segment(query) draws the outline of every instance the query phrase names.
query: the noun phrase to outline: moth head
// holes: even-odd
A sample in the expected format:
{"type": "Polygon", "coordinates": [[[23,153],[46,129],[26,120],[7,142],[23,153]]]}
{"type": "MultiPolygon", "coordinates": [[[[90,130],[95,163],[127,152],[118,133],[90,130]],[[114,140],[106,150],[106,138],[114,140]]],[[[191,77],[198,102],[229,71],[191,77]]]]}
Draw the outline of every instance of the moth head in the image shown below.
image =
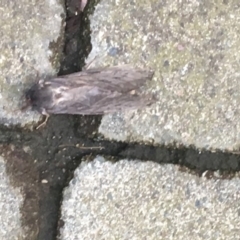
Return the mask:
{"type": "Polygon", "coordinates": [[[30,103],[34,103],[37,99],[36,94],[36,89],[34,87],[30,88],[30,89],[26,91],[25,95],[26,101],[30,103]]]}
{"type": "Polygon", "coordinates": [[[38,95],[39,89],[37,84],[34,84],[31,88],[26,90],[24,94],[25,101],[24,106],[20,109],[23,110],[24,110],[30,107],[35,108],[37,108],[38,104],[38,99],[39,99],[38,95]]]}

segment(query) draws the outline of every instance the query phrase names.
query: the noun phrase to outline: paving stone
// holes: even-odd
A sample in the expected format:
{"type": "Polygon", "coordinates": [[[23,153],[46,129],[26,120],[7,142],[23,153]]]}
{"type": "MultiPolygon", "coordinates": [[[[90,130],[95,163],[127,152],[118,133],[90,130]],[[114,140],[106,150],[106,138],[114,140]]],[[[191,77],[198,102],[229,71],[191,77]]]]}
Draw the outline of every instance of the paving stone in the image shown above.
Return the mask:
{"type": "Polygon", "coordinates": [[[178,167],[173,165],[161,165],[151,162],[130,161],[122,160],[116,163],[112,163],[99,156],[94,161],[89,163],[83,162],[76,171],[72,180],[64,192],[61,212],[64,225],[60,230],[62,240],[83,239],[149,239],[163,239],[188,240],[193,239],[200,240],[204,239],[213,240],[238,239],[240,231],[239,221],[240,203],[240,180],[238,175],[231,180],[221,179],[217,174],[211,179],[200,177],[179,171],[178,167]]]}
{"type": "Polygon", "coordinates": [[[152,107],[135,111],[105,116],[100,127],[100,132],[107,138],[122,141],[132,141],[145,142],[168,145],[173,143],[187,146],[191,145],[200,148],[229,150],[238,149],[240,142],[240,97],[239,93],[240,83],[240,73],[239,69],[240,55],[239,33],[240,7],[238,1],[177,1],[173,0],[167,1],[145,0],[141,1],[135,0],[131,1],[103,0],[97,5],[91,20],[91,26],[92,34],[91,39],[93,48],[88,60],[98,57],[92,66],[107,66],[128,64],[136,66],[152,68],[155,72],[153,80],[147,87],[147,91],[154,93],[158,100],[152,107]]]}
{"type": "Polygon", "coordinates": [[[0,212],[0,239],[5,240],[11,239],[15,240],[24,239],[25,232],[21,225],[21,216],[20,209],[23,203],[23,196],[20,188],[16,188],[11,185],[10,180],[6,172],[5,163],[4,159],[0,155],[0,212]]]}
{"type": "Polygon", "coordinates": [[[49,77],[55,75],[59,64],[59,60],[63,45],[63,36],[64,24],[63,26],[64,10],[63,5],[58,1],[54,0],[48,1],[31,1],[25,0],[15,1],[1,0],[0,5],[0,33],[1,37],[0,44],[0,66],[1,70],[0,81],[0,123],[8,126],[18,124],[22,125],[29,124],[33,121],[39,120],[39,115],[31,111],[21,111],[20,109],[24,104],[24,91],[40,78],[48,76],[49,77]]]}

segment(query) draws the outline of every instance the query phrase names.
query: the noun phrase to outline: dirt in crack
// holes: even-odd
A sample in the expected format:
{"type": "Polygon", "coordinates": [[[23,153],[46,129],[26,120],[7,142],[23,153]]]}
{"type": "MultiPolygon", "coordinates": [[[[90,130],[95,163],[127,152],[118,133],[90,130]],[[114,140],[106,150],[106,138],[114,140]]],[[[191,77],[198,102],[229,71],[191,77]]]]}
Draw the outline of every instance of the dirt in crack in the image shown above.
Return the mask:
{"type": "MultiPolygon", "coordinates": [[[[220,153],[222,152],[213,153],[206,151],[199,152],[197,150],[184,148],[178,149],[162,147],[157,147],[134,143],[125,143],[110,141],[98,137],[97,130],[102,116],[91,116],[87,117],[77,116],[52,116],[49,121],[46,127],[36,131],[28,131],[1,129],[0,135],[5,137],[0,140],[1,144],[9,146],[9,144],[13,145],[18,154],[15,158],[20,156],[21,151],[29,154],[23,158],[29,161],[22,161],[20,171],[16,161],[14,166],[12,161],[7,162],[7,168],[11,176],[18,175],[14,180],[19,182],[19,176],[21,176],[20,182],[25,182],[27,192],[33,194],[31,201],[23,207],[22,212],[23,216],[27,216],[30,210],[34,209],[38,209],[38,226],[39,231],[37,239],[51,240],[56,239],[60,214],[60,210],[63,188],[67,186],[73,175],[74,170],[79,166],[84,156],[89,155],[93,157],[97,155],[110,156],[112,157],[111,161],[116,161],[123,158],[128,159],[151,160],[160,163],[167,163],[178,164],[189,168],[200,174],[207,170],[211,171],[220,170],[225,174],[224,177],[230,177],[232,173],[240,170],[240,156],[236,154],[220,153]],[[39,202],[39,206],[35,206],[33,202],[35,197],[39,202]],[[26,185],[31,179],[34,183],[31,190],[31,185],[26,185]]],[[[22,222],[34,229],[37,229],[29,217],[22,222]]]]}

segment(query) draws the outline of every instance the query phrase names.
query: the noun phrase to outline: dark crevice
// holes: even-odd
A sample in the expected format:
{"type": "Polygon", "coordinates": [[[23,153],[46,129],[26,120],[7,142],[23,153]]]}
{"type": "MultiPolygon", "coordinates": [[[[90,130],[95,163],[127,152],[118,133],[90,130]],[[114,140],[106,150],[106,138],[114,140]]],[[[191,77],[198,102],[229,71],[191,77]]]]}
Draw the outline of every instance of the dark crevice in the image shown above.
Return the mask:
{"type": "MultiPolygon", "coordinates": [[[[129,143],[109,141],[98,136],[97,131],[101,120],[101,116],[74,116],[62,115],[60,116],[51,116],[45,128],[33,131],[18,129],[0,128],[0,144],[7,145],[13,144],[18,150],[12,151],[18,155],[26,145],[31,150],[25,159],[32,159],[26,162],[22,161],[21,169],[26,168],[30,170],[25,175],[20,174],[22,183],[25,179],[26,183],[35,177],[30,176],[33,168],[38,179],[38,183],[34,182],[34,188],[39,193],[33,192],[36,196],[36,201],[39,201],[39,206],[34,205],[34,209],[39,208],[38,219],[38,240],[52,240],[57,238],[59,228],[63,223],[60,219],[60,211],[63,190],[69,183],[73,176],[74,171],[79,165],[83,159],[92,159],[97,155],[106,156],[106,159],[114,162],[120,159],[136,159],[144,161],[152,161],[162,164],[179,164],[180,170],[191,169],[193,173],[200,175],[208,170],[208,177],[211,177],[213,171],[219,170],[224,178],[232,177],[235,172],[240,171],[240,155],[236,154],[219,152],[213,153],[205,150],[200,152],[193,148],[187,148],[183,147],[179,148],[147,145],[136,143],[129,143]],[[34,165],[32,169],[31,164],[34,165]]],[[[66,0],[67,14],[66,35],[65,33],[66,44],[64,50],[65,57],[62,63],[59,75],[67,74],[78,71],[83,67],[85,58],[91,50],[90,37],[90,31],[88,15],[94,11],[94,4],[99,1],[89,1],[89,5],[84,13],[79,13],[75,15],[74,3],[77,4],[79,0],[66,0]]],[[[8,170],[13,175],[17,175],[16,165],[11,160],[7,161],[8,170]]],[[[26,217],[32,207],[30,206],[23,207],[22,215],[26,217]]],[[[30,225],[31,219],[27,219],[24,223],[30,225]]],[[[36,224],[31,228],[36,230],[36,224]]]]}
{"type": "MultiPolygon", "coordinates": [[[[201,176],[204,172],[208,171],[206,176],[210,178],[213,176],[213,171],[219,171],[223,178],[231,178],[235,172],[240,171],[240,155],[220,152],[213,153],[209,151],[199,151],[193,148],[175,148],[159,146],[153,146],[135,143],[129,143],[110,141],[99,137],[96,133],[100,121],[100,117],[64,116],[51,116],[46,127],[37,131],[30,132],[30,131],[0,129],[1,136],[8,136],[0,140],[0,144],[13,144],[17,149],[21,149],[25,146],[29,146],[32,151],[30,155],[32,160],[37,160],[34,170],[38,172],[39,178],[38,188],[39,189],[39,230],[38,239],[43,240],[56,239],[58,231],[58,222],[60,219],[60,210],[62,199],[62,194],[64,187],[68,186],[70,180],[72,179],[74,171],[79,165],[83,159],[91,160],[97,155],[105,156],[110,161],[116,162],[120,159],[151,161],[161,164],[175,164],[179,165],[181,170],[191,169],[193,173],[201,176]],[[81,150],[81,146],[86,147],[81,150]]],[[[27,208],[22,210],[26,217],[27,208]]],[[[26,164],[22,161],[21,164],[26,164]]]]}
{"type": "Polygon", "coordinates": [[[80,0],[65,0],[66,16],[65,40],[64,53],[64,58],[61,64],[61,69],[60,67],[59,75],[63,75],[68,74],[75,72],[80,71],[84,65],[85,59],[91,50],[91,41],[90,36],[91,32],[90,27],[90,22],[88,16],[92,14],[94,10],[94,6],[100,1],[98,0],[88,1],[87,5],[82,13],[79,8],[80,6],[80,0]]]}

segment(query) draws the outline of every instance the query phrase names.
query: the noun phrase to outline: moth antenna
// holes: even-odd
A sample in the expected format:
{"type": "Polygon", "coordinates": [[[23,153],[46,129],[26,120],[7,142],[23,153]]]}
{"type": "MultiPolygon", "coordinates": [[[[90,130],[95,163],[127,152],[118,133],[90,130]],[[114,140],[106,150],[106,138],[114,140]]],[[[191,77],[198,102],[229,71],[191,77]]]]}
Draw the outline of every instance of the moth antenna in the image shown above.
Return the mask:
{"type": "Polygon", "coordinates": [[[31,106],[31,102],[29,98],[28,100],[26,97],[26,93],[25,92],[25,96],[26,100],[25,98],[25,104],[24,105],[20,107],[20,111],[24,111],[30,107],[31,106]]]}
{"type": "MultiPolygon", "coordinates": [[[[30,103],[27,103],[19,109],[22,111],[23,111],[30,107],[30,103]]],[[[20,110],[18,109],[14,111],[20,110]]]]}
{"type": "Polygon", "coordinates": [[[89,69],[90,69],[91,65],[97,60],[99,60],[106,56],[107,54],[107,49],[105,53],[106,54],[99,56],[99,55],[94,57],[91,61],[90,59],[90,63],[89,61],[83,68],[84,71],[85,69],[85,71],[89,69]]]}
{"type": "Polygon", "coordinates": [[[42,79],[40,79],[39,82],[38,82],[41,88],[44,87],[44,80],[42,79]]]}
{"type": "Polygon", "coordinates": [[[88,70],[92,64],[96,61],[97,57],[96,55],[94,58],[83,67],[83,70],[88,70]]]}

